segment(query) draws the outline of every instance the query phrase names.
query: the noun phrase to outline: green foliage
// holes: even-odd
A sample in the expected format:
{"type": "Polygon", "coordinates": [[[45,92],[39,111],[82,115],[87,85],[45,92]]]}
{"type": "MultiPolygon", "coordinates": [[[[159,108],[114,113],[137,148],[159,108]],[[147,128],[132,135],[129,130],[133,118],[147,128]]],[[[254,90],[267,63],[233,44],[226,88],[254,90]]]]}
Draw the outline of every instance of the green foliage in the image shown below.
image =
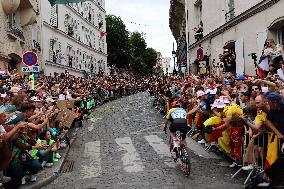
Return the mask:
{"type": "Polygon", "coordinates": [[[128,45],[129,37],[129,32],[128,32],[124,23],[121,19],[122,18],[112,15],[107,15],[106,18],[106,30],[107,34],[108,54],[108,61],[111,65],[115,65],[119,68],[127,67],[128,66],[129,58],[129,53],[128,55],[129,49],[128,45]]]}
{"type": "Polygon", "coordinates": [[[119,16],[117,17],[113,15],[107,15],[106,19],[107,25],[107,33],[108,55],[108,61],[111,65],[115,65],[119,68],[124,68],[130,65],[132,69],[132,71],[136,72],[140,74],[149,74],[153,72],[153,67],[155,66],[157,57],[157,52],[152,48],[147,48],[147,44],[143,34],[136,31],[130,34],[127,30],[125,25],[119,16]]]}

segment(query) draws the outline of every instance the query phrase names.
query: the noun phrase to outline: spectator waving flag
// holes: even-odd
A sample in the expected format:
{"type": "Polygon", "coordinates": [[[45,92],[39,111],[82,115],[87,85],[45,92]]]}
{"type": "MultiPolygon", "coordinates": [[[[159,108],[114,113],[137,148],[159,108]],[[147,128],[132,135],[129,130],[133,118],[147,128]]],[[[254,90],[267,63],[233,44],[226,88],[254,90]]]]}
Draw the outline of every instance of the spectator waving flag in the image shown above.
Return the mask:
{"type": "Polygon", "coordinates": [[[52,6],[56,4],[62,4],[73,3],[77,3],[86,1],[88,0],[49,0],[49,1],[52,6]]]}

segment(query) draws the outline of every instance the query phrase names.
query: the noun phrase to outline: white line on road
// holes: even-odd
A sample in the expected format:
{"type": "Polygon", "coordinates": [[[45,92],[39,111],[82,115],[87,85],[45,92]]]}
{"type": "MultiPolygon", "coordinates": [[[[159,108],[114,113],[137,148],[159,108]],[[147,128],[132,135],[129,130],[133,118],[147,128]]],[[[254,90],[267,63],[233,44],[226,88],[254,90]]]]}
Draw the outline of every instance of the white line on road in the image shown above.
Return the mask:
{"type": "Polygon", "coordinates": [[[221,158],[216,155],[217,154],[207,152],[201,145],[194,141],[191,137],[187,137],[186,139],[187,147],[192,150],[195,154],[201,157],[208,159],[219,159],[221,158]]]}
{"type": "Polygon", "coordinates": [[[173,161],[171,155],[169,151],[169,147],[162,141],[164,140],[160,138],[156,135],[148,135],[150,136],[145,136],[145,138],[156,152],[160,157],[164,159],[165,164],[169,166],[170,167],[175,167],[176,164],[173,161]]]}
{"type": "Polygon", "coordinates": [[[88,179],[97,177],[101,175],[102,171],[101,164],[100,145],[100,141],[93,141],[95,142],[91,142],[85,143],[85,147],[83,157],[86,159],[84,159],[81,171],[81,178],[84,179],[88,179]]]}
{"type": "Polygon", "coordinates": [[[134,146],[132,142],[130,137],[125,137],[123,138],[118,138],[115,140],[117,144],[121,147],[123,151],[127,151],[126,152],[123,156],[122,159],[124,167],[124,170],[127,172],[138,172],[143,171],[144,167],[142,163],[141,159],[134,146]]]}

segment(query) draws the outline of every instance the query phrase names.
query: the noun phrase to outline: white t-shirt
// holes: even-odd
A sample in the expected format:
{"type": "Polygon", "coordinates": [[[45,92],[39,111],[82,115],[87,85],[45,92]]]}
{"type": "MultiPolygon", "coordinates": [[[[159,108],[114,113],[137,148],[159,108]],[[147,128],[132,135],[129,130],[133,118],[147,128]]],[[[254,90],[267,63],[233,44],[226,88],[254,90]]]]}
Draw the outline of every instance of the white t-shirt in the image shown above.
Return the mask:
{"type": "Polygon", "coordinates": [[[66,98],[67,97],[63,94],[60,94],[59,96],[59,100],[65,100],[66,98]]]}
{"type": "Polygon", "coordinates": [[[284,80],[284,74],[282,69],[281,68],[277,70],[277,74],[278,74],[281,80],[284,80]]]}
{"type": "Polygon", "coordinates": [[[259,67],[263,70],[265,71],[269,71],[269,60],[267,56],[266,58],[265,58],[259,63],[259,67]]]}
{"type": "Polygon", "coordinates": [[[0,134],[6,133],[6,132],[3,126],[1,124],[0,126],[0,134]]]}

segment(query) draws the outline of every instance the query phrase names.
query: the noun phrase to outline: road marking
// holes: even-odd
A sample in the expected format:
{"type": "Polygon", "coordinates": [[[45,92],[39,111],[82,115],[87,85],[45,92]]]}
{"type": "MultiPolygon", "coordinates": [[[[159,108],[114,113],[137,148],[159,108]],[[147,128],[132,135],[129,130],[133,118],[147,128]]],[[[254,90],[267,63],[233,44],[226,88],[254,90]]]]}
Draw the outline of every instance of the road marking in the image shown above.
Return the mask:
{"type": "Polygon", "coordinates": [[[102,171],[101,164],[100,145],[100,141],[95,141],[91,142],[85,143],[85,147],[83,155],[84,159],[82,165],[81,174],[81,178],[84,179],[88,179],[97,177],[101,175],[102,171]]]}
{"type": "Polygon", "coordinates": [[[155,151],[160,157],[164,159],[164,163],[170,167],[175,167],[176,165],[173,161],[171,155],[169,151],[169,147],[162,141],[164,140],[160,138],[156,135],[148,135],[150,136],[145,136],[145,138],[155,151]]]}
{"type": "Polygon", "coordinates": [[[130,137],[126,137],[122,138],[118,138],[115,140],[118,145],[123,149],[120,150],[126,151],[125,155],[124,153],[122,159],[124,167],[124,170],[127,172],[138,172],[143,171],[144,167],[142,163],[141,159],[134,146],[132,142],[130,137]]]}
{"type": "Polygon", "coordinates": [[[187,147],[192,150],[195,154],[203,158],[210,159],[221,159],[221,157],[218,157],[216,154],[207,152],[204,148],[190,137],[187,137],[186,139],[187,147]]]}

